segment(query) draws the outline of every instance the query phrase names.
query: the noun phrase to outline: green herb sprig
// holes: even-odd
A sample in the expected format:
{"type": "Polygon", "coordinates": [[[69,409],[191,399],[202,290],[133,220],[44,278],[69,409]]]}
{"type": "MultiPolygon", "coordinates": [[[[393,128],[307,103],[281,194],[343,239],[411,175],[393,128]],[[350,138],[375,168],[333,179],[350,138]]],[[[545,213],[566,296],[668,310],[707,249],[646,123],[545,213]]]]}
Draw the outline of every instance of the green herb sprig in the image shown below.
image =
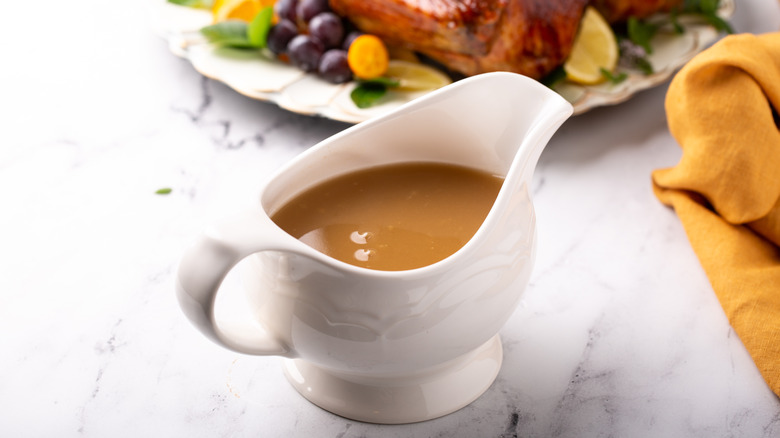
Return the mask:
{"type": "MultiPolygon", "coordinates": [[[[647,75],[654,73],[653,68],[647,57],[653,50],[651,41],[660,29],[668,23],[663,22],[640,20],[631,16],[626,23],[625,35],[617,35],[621,41],[621,58],[623,62],[647,75]]],[[[695,15],[700,17],[720,32],[733,33],[731,26],[717,14],[720,0],[684,0],[682,5],[671,10],[668,15],[669,23],[677,34],[686,32],[679,20],[680,15],[695,15]]]]}

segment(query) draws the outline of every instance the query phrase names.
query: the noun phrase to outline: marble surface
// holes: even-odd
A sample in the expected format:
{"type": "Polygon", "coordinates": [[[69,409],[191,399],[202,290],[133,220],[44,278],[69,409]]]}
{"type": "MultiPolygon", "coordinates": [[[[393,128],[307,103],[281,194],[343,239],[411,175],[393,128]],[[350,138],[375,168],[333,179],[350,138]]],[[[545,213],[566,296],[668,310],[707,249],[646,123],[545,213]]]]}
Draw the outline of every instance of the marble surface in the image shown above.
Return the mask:
{"type": "MultiPolygon", "coordinates": [[[[663,107],[665,85],[642,93],[627,103],[590,112],[567,121],[543,153],[533,180],[540,241],[537,264],[523,302],[502,331],[506,359],[496,381],[480,399],[454,414],[424,423],[395,426],[372,425],[339,418],[308,403],[283,379],[280,359],[238,355],[219,348],[196,332],[179,310],[174,296],[173,275],[182,250],[205,225],[250,205],[267,174],[323,138],[347,128],[347,124],[293,114],[247,98],[197,74],[187,62],[173,56],[151,28],[148,3],[66,2],[46,1],[6,4],[0,39],[4,62],[0,74],[0,267],[0,436],[83,436],[442,437],[727,436],[780,437],[780,402],[765,384],[722,311],[675,215],[655,199],[650,188],[650,171],[675,164],[681,152],[667,130],[663,107]],[[173,188],[168,196],[154,194],[161,187],[173,188]]],[[[768,0],[739,1],[733,23],[739,32],[764,32],[780,29],[780,3],[768,0]]]]}

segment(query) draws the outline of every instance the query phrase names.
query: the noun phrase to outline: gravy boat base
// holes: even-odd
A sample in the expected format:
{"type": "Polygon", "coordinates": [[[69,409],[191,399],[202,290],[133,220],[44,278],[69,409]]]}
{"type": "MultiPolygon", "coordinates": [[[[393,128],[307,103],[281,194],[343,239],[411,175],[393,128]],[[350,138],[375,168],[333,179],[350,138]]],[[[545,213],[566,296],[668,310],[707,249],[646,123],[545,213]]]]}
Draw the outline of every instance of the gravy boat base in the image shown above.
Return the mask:
{"type": "Polygon", "coordinates": [[[284,359],[284,372],[288,380],[299,393],[312,403],[330,412],[349,419],[370,423],[387,424],[402,424],[426,421],[452,413],[468,405],[482,395],[490,386],[498,375],[503,359],[503,348],[498,334],[474,350],[434,369],[424,370],[411,375],[384,377],[353,375],[327,370],[301,359],[284,359]]]}

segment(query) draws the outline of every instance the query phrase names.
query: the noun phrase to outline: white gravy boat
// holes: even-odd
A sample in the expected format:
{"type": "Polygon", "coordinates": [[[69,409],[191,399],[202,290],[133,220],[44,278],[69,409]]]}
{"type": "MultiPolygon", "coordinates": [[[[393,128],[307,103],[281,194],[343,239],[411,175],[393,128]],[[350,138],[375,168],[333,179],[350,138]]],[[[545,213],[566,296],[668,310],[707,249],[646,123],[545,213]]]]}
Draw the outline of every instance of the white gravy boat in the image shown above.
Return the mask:
{"type": "Polygon", "coordinates": [[[265,184],[257,206],[238,217],[207,230],[183,256],[177,277],[177,294],[183,312],[204,335],[225,348],[252,355],[278,355],[284,357],[285,374],[293,386],[312,403],[344,417],[375,423],[407,423],[432,419],[462,408],[480,396],[494,381],[503,360],[499,331],[515,309],[531,274],[535,251],[535,216],[529,188],[536,162],[550,137],[573,112],[570,104],[540,83],[513,73],[490,73],[464,79],[403,106],[389,114],[352,127],[325,140],[294,159],[265,184]],[[407,271],[377,271],[353,266],[322,254],[287,234],[268,218],[296,194],[324,180],[360,168],[410,161],[441,162],[467,166],[506,177],[489,215],[472,239],[457,252],[436,264],[407,271]],[[247,303],[262,328],[249,328],[214,319],[214,303],[221,281],[238,262],[248,257],[247,303]]]}

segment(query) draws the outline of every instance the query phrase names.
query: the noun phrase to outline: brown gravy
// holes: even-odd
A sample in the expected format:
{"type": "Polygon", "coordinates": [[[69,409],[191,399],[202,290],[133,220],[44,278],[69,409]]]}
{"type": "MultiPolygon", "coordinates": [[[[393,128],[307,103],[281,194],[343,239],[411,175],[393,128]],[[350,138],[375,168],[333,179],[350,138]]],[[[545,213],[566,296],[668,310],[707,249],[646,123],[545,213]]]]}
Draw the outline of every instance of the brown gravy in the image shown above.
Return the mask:
{"type": "Polygon", "coordinates": [[[290,234],[313,248],[344,262],[371,269],[391,271],[412,269],[432,264],[445,258],[457,251],[473,236],[486,217],[496,198],[503,179],[480,171],[452,165],[435,163],[401,163],[362,170],[346,174],[324,182],[296,196],[273,215],[272,220],[290,234]]]}

